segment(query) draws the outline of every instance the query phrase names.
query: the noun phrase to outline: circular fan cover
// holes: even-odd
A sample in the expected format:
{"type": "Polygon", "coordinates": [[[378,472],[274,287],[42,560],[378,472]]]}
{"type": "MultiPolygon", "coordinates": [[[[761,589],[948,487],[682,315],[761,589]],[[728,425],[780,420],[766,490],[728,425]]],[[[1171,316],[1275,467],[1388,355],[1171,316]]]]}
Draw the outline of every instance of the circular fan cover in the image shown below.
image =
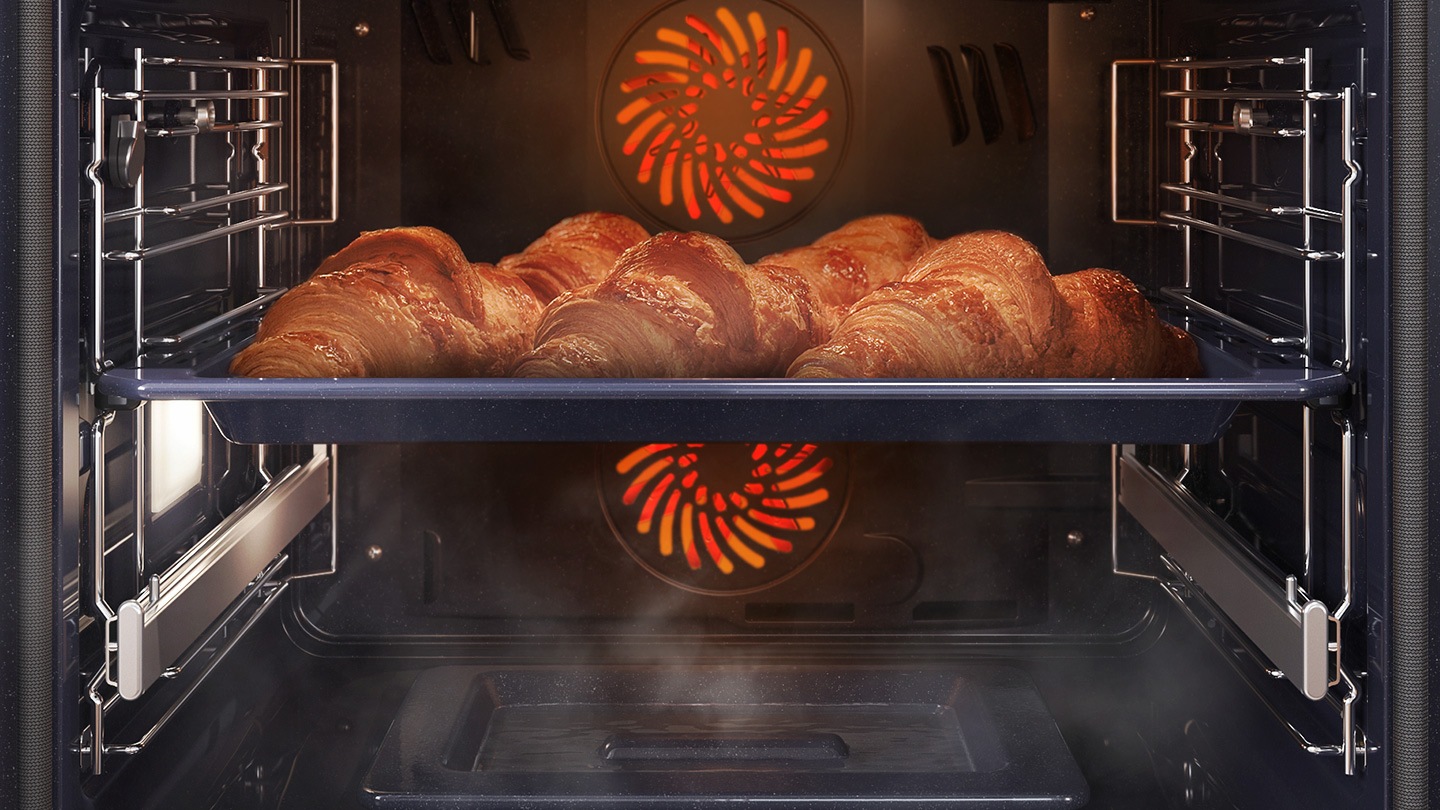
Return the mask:
{"type": "Polygon", "coordinates": [[[799,14],[774,0],[679,0],[660,7],[634,26],[611,59],[600,94],[598,107],[601,147],[613,177],[636,205],[666,227],[682,230],[702,230],[734,241],[764,235],[796,219],[818,200],[834,177],[845,152],[849,129],[849,89],[836,54],[821,33],[799,14]]]}
{"type": "Polygon", "coordinates": [[[846,457],[842,450],[817,445],[780,443],[776,444],[653,444],[602,448],[599,471],[602,504],[615,535],[634,559],[656,576],[690,592],[736,594],[758,590],[788,578],[806,566],[828,542],[843,515],[848,494],[846,457]]]}

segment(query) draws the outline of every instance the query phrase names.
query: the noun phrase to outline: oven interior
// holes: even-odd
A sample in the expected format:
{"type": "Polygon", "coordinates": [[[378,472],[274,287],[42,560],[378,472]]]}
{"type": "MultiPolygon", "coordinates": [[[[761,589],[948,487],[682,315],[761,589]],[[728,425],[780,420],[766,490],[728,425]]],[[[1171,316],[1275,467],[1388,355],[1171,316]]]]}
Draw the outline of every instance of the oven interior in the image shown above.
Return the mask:
{"type": "MultiPolygon", "coordinates": [[[[837,2],[593,0],[191,3],[90,1],[75,17],[76,249],[81,352],[101,394],[81,397],[82,532],[72,554],[74,783],[93,807],[698,807],[761,798],[778,807],[1333,807],[1366,805],[1382,795],[1383,675],[1380,614],[1367,608],[1370,440],[1363,383],[1383,248],[1370,238],[1367,119],[1380,50],[1366,4],[848,0],[837,2]],[[1057,274],[1099,265],[1125,271],[1173,321],[1253,367],[1308,380],[1339,373],[1344,391],[1239,400],[1219,435],[1189,444],[1037,441],[1012,425],[974,442],[875,441],[841,424],[846,402],[816,406],[813,425],[779,436],[759,418],[712,441],[704,426],[648,432],[646,402],[610,407],[557,442],[539,431],[483,442],[237,441],[217,404],[103,394],[116,370],[191,365],[248,341],[264,305],[364,229],[427,224],[451,233],[475,261],[515,252],[560,218],[586,210],[618,210],[651,228],[714,231],[752,260],[873,212],[910,214],[937,236],[997,227],[1031,239],[1057,274]],[[666,164],[667,132],[696,124],[745,143],[739,102],[788,93],[798,150],[726,175],[695,153],[666,164]],[[649,70],[688,69],[656,32],[682,29],[714,65],[712,105],[649,119],[672,98],[639,99],[649,70]]],[[[402,394],[385,413],[396,423],[425,418],[402,394]]]]}

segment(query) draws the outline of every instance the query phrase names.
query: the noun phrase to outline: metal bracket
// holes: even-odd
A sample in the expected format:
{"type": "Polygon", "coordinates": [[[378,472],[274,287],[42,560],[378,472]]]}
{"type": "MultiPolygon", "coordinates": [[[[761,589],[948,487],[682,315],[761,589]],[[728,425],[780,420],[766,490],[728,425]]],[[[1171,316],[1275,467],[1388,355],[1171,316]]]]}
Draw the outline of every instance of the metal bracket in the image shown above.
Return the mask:
{"type": "Polygon", "coordinates": [[[117,610],[118,642],[116,665],[119,696],[131,701],[139,697],[189,649],[271,560],[329,503],[329,458],[318,456],[303,466],[291,466],[224,521],[171,568],[151,581],[151,586],[136,597],[121,604],[117,610]]]}
{"type": "Polygon", "coordinates": [[[1281,587],[1237,551],[1238,543],[1230,538],[1234,532],[1184,491],[1132,458],[1120,458],[1119,498],[1121,503],[1200,587],[1309,700],[1323,700],[1327,695],[1330,681],[1329,612],[1323,603],[1306,597],[1293,576],[1281,587]]]}

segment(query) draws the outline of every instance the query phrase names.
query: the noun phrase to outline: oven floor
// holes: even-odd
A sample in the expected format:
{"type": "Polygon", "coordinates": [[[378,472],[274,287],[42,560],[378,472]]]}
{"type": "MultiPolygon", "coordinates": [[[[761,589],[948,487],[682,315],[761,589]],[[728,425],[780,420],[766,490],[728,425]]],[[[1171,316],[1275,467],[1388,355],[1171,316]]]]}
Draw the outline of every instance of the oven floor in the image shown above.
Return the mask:
{"type": "MultiPolygon", "coordinates": [[[[723,667],[691,665],[663,684],[627,675],[643,668],[614,665],[521,666],[513,659],[483,664],[473,659],[310,655],[289,641],[278,614],[271,612],[241,643],[140,756],[113,759],[114,769],[84,785],[85,798],[62,806],[98,810],[296,810],[426,806],[379,801],[371,792],[387,749],[410,755],[412,774],[438,774],[455,781],[448,798],[431,792],[432,806],[502,808],[522,803],[477,796],[475,778],[574,778],[581,749],[591,752],[589,774],[616,781],[615,795],[635,773],[650,781],[678,775],[682,788],[707,770],[748,786],[735,799],[759,797],[757,778],[779,761],[826,790],[841,776],[872,785],[888,777],[909,790],[932,780],[919,764],[862,772],[869,731],[882,722],[895,725],[898,744],[926,757],[956,756],[958,776],[967,776],[952,734],[957,727],[975,772],[983,776],[996,749],[978,743],[990,732],[968,733],[965,676],[985,671],[1015,673],[1090,793],[1086,810],[1380,806],[1364,797],[1367,781],[1342,776],[1333,762],[1301,751],[1244,682],[1187,623],[1158,622],[1132,643],[1107,650],[1090,643],[1028,650],[912,648],[903,652],[837,648],[834,655],[785,668],[770,663],[771,681],[722,676],[723,667]],[[551,731],[581,703],[589,714],[569,761],[512,760],[523,752],[505,737],[551,731]],[[397,729],[409,721],[423,732],[426,713],[405,708],[416,695],[424,695],[442,722],[398,747],[397,729]],[[725,705],[719,735],[694,733],[696,705],[725,705]],[[487,740],[506,744],[486,761],[487,740]],[[609,741],[613,763],[595,756],[609,741]],[[846,759],[856,771],[847,775],[835,760],[846,759]],[[879,706],[878,717],[856,707],[879,706]],[[638,721],[620,729],[619,717],[638,721]],[[429,746],[428,760],[414,751],[429,746]]],[[[1025,732],[997,721],[1002,755],[1029,745],[1025,732]]],[[[649,806],[677,807],[668,795],[649,806]]],[[[1327,727],[1304,727],[1318,739],[1327,727]]],[[[934,806],[976,807],[951,801],[934,806]]]]}
{"type": "Polygon", "coordinates": [[[771,806],[863,807],[878,801],[895,808],[954,806],[1022,808],[1078,807],[1088,799],[1087,784],[1029,678],[1016,669],[983,664],[921,670],[854,667],[613,667],[493,669],[462,666],[439,667],[420,674],[384,739],[363,784],[366,801],[375,807],[432,808],[472,805],[530,807],[641,807],[660,800],[700,808],[763,796],[771,806]]]}
{"type": "MultiPolygon", "coordinates": [[[[997,722],[975,734],[973,705],[942,691],[937,679],[923,698],[877,700],[856,694],[854,663],[835,668],[828,679],[815,670],[788,685],[810,689],[810,700],[734,695],[723,713],[698,706],[696,697],[648,705],[612,690],[608,699],[560,705],[532,669],[436,666],[434,661],[290,657],[281,645],[256,645],[237,661],[251,677],[207,684],[147,755],[130,762],[94,799],[97,810],[177,807],[280,810],[447,807],[534,807],[538,802],[503,801],[500,789],[536,796],[538,782],[587,777],[613,781],[590,796],[638,791],[636,786],[674,792],[712,778],[712,796],[728,789],[732,801],[768,787],[756,779],[780,770],[782,777],[768,795],[795,795],[798,778],[810,790],[834,789],[837,777],[855,780],[856,795],[872,795],[887,783],[892,807],[985,806],[955,803],[963,776],[1000,776],[991,789],[1013,788],[1008,746],[1030,741],[1012,725],[997,722]],[[529,696],[512,683],[496,692],[500,710],[487,719],[483,701],[465,703],[473,685],[496,673],[525,674],[529,696]],[[950,770],[949,802],[920,802],[912,791],[932,785],[939,769],[950,770]],[[429,695],[431,716],[406,706],[417,695],[429,695]],[[396,733],[408,719],[417,729],[404,745],[396,733]],[[403,784],[405,774],[434,777],[428,785],[403,784]],[[608,762],[598,754],[607,744],[618,750],[608,762]],[[851,683],[850,695],[821,684],[851,683]],[[892,801],[909,790],[911,802],[892,801]],[[834,736],[845,746],[839,757],[834,736]]],[[[1087,808],[1165,807],[1164,787],[1156,781],[1154,755],[1131,724],[1113,689],[1096,691],[1095,685],[1123,679],[1115,660],[1009,660],[979,668],[1018,674],[1071,778],[1040,798],[1091,796],[1087,808]]],[[[963,699],[967,662],[957,662],[941,674],[963,699]]],[[[692,678],[672,681],[699,696],[711,687],[692,678]]],[[[571,808],[604,806],[583,798],[563,804],[571,808]]],[[[547,672],[573,676],[577,670],[552,667],[547,672]]]]}

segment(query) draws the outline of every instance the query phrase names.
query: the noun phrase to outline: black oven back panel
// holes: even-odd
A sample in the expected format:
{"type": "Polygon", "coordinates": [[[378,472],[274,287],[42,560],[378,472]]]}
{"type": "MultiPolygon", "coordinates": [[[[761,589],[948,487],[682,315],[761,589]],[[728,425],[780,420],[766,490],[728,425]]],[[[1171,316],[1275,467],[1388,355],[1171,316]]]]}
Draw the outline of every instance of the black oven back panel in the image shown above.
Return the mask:
{"type": "Polygon", "coordinates": [[[509,15],[476,14],[474,43],[458,29],[446,3],[368,4],[364,39],[342,29],[338,52],[344,64],[354,63],[358,128],[376,127],[376,136],[355,135],[358,156],[353,228],[370,227],[368,208],[393,209],[394,181],[367,177],[401,172],[399,214],[404,223],[435,225],[454,235],[474,260],[491,260],[520,249],[562,217],[592,209],[618,210],[656,229],[704,230],[725,236],[748,258],[808,242],[854,217],[885,211],[916,216],[939,237],[982,228],[1009,228],[1045,247],[1047,232],[1047,17],[1042,6],[1000,2],[950,3],[943,0],[690,2],[543,0],[509,4],[509,15]],[[394,110],[402,126],[392,121],[379,120],[385,110],[394,110]]]}
{"type": "Polygon", "coordinates": [[[340,448],[339,575],[301,588],[300,610],[319,635],[334,640],[564,636],[656,638],[659,633],[691,636],[844,635],[876,630],[953,638],[1042,640],[1124,635],[1144,623],[1153,593],[1110,575],[1108,449],[1014,445],[860,445],[816,447],[804,463],[771,477],[766,465],[785,468],[773,445],[664,446],[617,476],[613,466],[645,453],[644,445],[487,445],[359,446],[340,448]],[[655,502],[646,530],[637,530],[648,500],[655,502]],[[823,465],[823,476],[802,485],[792,484],[823,465]],[[826,503],[803,507],[820,492],[826,503]]]}

